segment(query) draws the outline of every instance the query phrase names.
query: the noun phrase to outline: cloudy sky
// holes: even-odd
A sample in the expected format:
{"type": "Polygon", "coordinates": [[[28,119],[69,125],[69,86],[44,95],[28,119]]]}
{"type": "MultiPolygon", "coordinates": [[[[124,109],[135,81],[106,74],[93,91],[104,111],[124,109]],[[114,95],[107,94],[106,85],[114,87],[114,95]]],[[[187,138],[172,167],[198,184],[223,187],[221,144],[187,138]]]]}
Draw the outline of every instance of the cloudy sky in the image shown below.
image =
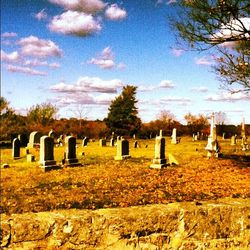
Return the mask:
{"type": "Polygon", "coordinates": [[[144,122],[154,120],[162,110],[168,110],[173,113],[178,121],[184,123],[184,115],[190,112],[195,115],[201,114],[208,115],[212,112],[226,112],[229,123],[238,124],[245,118],[246,123],[250,123],[250,96],[240,93],[232,95],[220,89],[220,83],[211,70],[212,58],[207,54],[183,51],[176,47],[173,31],[168,25],[167,16],[173,14],[173,1],[155,0],[113,1],[91,0],[1,0],[1,95],[5,97],[13,108],[19,112],[24,113],[33,105],[45,102],[51,102],[59,108],[58,118],[78,116],[80,109],[88,119],[102,119],[106,117],[110,101],[120,94],[123,86],[130,84],[138,87],[137,94],[139,115],[144,122]]]}

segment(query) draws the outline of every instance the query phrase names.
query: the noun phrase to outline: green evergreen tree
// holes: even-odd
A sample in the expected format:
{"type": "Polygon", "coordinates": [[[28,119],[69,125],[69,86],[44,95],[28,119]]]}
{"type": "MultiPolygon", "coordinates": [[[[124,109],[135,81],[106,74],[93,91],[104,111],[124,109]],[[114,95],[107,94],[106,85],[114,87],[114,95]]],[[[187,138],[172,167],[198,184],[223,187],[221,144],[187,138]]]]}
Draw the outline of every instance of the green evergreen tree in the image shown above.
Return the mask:
{"type": "Polygon", "coordinates": [[[117,97],[113,100],[109,108],[109,112],[107,117],[105,120],[106,124],[111,131],[121,135],[129,134],[132,135],[137,133],[140,129],[141,125],[141,121],[139,117],[137,116],[138,114],[138,110],[136,106],[137,101],[135,96],[137,87],[130,85],[126,85],[128,86],[123,87],[122,93],[117,97]]]}

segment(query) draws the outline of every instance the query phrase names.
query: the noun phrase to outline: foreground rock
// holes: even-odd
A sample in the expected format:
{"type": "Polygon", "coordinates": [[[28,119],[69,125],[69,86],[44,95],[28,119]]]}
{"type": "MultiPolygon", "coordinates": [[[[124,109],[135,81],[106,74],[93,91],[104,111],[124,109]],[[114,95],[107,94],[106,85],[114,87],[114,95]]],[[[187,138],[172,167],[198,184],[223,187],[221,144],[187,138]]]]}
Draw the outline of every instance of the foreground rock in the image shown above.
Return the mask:
{"type": "Polygon", "coordinates": [[[50,212],[31,213],[7,215],[2,215],[1,222],[2,238],[1,245],[3,249],[106,249],[155,249],[228,249],[249,249],[250,245],[250,199],[224,199],[217,202],[192,202],[174,203],[166,205],[152,205],[126,208],[102,209],[93,211],[89,210],[65,210],[50,212]]]}

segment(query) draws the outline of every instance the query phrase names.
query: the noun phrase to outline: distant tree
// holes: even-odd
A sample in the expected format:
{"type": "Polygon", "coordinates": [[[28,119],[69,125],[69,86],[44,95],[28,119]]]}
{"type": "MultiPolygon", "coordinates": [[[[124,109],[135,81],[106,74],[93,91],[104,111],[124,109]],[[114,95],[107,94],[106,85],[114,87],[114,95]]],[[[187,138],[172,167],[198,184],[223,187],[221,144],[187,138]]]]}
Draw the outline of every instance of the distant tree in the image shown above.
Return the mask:
{"type": "Polygon", "coordinates": [[[140,129],[141,125],[141,121],[139,117],[138,116],[138,110],[136,106],[137,101],[136,98],[136,91],[137,87],[130,85],[126,85],[128,86],[123,87],[122,93],[112,101],[109,110],[107,118],[106,117],[105,122],[108,128],[112,131],[121,134],[129,134],[131,135],[138,132],[140,129]]]}
{"type": "Polygon", "coordinates": [[[4,97],[0,97],[0,131],[1,139],[5,139],[8,140],[11,138],[11,134],[25,133],[27,130],[24,117],[16,114],[14,109],[10,107],[9,102],[4,97]]]}
{"type": "Polygon", "coordinates": [[[79,122],[79,124],[80,130],[83,124],[85,119],[86,121],[87,117],[87,116],[90,111],[90,109],[85,105],[81,104],[77,104],[75,105],[69,110],[73,113],[74,117],[78,118],[79,122]]]}
{"type": "Polygon", "coordinates": [[[222,86],[232,92],[241,91],[250,91],[250,29],[249,25],[250,11],[250,4],[249,0],[213,0],[209,1],[205,0],[181,0],[175,2],[176,11],[173,11],[174,15],[170,17],[171,23],[177,33],[176,37],[182,45],[181,46],[183,49],[183,41],[192,49],[196,49],[201,51],[213,48],[212,52],[216,63],[214,67],[215,71],[219,76],[223,83],[222,86]],[[232,87],[232,85],[237,86],[237,89],[232,87]]]}
{"type": "Polygon", "coordinates": [[[220,111],[215,113],[215,118],[216,124],[220,125],[224,125],[227,121],[227,116],[225,112],[220,111]]]}
{"type": "Polygon", "coordinates": [[[208,120],[204,115],[200,114],[198,116],[192,115],[190,112],[184,116],[185,119],[187,123],[187,127],[189,128],[189,133],[191,134],[199,132],[205,129],[209,124],[208,120]]]}
{"type": "Polygon", "coordinates": [[[46,126],[48,125],[54,120],[58,110],[57,107],[50,103],[41,103],[43,104],[38,104],[30,108],[27,114],[27,118],[29,122],[42,125],[42,126],[46,126]]]}

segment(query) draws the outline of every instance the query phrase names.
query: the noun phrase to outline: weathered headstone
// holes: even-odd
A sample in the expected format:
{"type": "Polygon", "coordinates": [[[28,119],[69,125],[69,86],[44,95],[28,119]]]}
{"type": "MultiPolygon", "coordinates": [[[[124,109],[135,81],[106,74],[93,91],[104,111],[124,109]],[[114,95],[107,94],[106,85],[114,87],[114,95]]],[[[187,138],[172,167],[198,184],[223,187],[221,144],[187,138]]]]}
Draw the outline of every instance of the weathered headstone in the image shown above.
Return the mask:
{"type": "Polygon", "coordinates": [[[34,162],[35,160],[35,156],[31,154],[27,154],[26,157],[27,162],[34,162]]]}
{"type": "Polygon", "coordinates": [[[113,147],[114,147],[115,143],[115,139],[112,137],[110,140],[110,146],[113,147]]]}
{"type": "Polygon", "coordinates": [[[227,133],[223,132],[222,137],[223,141],[224,140],[226,139],[226,134],[227,133]]]}
{"type": "Polygon", "coordinates": [[[40,139],[42,136],[42,134],[40,132],[34,131],[30,134],[29,139],[28,147],[30,148],[33,148],[37,146],[38,145],[40,145],[40,139]]]}
{"type": "Polygon", "coordinates": [[[236,136],[232,136],[231,139],[231,144],[232,146],[236,145],[236,136]]]}
{"type": "Polygon", "coordinates": [[[39,162],[41,167],[46,171],[53,169],[59,169],[60,167],[61,166],[57,165],[55,160],[54,159],[54,143],[53,138],[52,138],[48,136],[42,136],[40,140],[40,160],[39,162]]]}
{"type": "Polygon", "coordinates": [[[210,131],[210,135],[208,137],[208,142],[205,148],[208,152],[207,155],[209,159],[213,154],[216,156],[220,155],[219,154],[219,146],[218,144],[216,130],[215,117],[214,113],[213,112],[211,118],[210,131]]]}
{"type": "Polygon", "coordinates": [[[167,166],[167,161],[165,157],[165,138],[162,137],[162,131],[160,131],[160,135],[158,136],[156,136],[155,143],[155,150],[154,155],[153,164],[150,165],[150,168],[160,169],[167,166]]]}
{"type": "Polygon", "coordinates": [[[171,139],[171,144],[177,144],[178,143],[177,140],[177,132],[175,127],[172,132],[172,137],[171,135],[172,141],[171,139]]]}
{"type": "Polygon", "coordinates": [[[55,137],[55,133],[53,129],[51,129],[48,134],[48,136],[54,139],[55,137]]]}
{"type": "Polygon", "coordinates": [[[117,153],[115,157],[113,158],[116,160],[121,160],[132,157],[129,154],[129,144],[128,140],[127,140],[123,138],[122,138],[118,140],[117,141],[117,153]]]}
{"type": "Polygon", "coordinates": [[[86,147],[88,143],[89,139],[88,137],[84,137],[83,141],[82,142],[82,147],[86,147]]]}
{"type": "Polygon", "coordinates": [[[99,141],[99,145],[102,147],[106,146],[106,139],[100,139],[99,141]]]}
{"type": "Polygon", "coordinates": [[[18,138],[20,141],[21,146],[22,146],[26,147],[28,143],[28,138],[26,134],[20,134],[19,133],[18,138]]]}
{"type": "Polygon", "coordinates": [[[249,148],[246,135],[245,128],[245,119],[243,119],[241,131],[241,138],[242,136],[241,142],[242,150],[245,151],[249,149],[249,148]]]}
{"type": "Polygon", "coordinates": [[[68,166],[78,166],[82,164],[79,164],[78,159],[76,157],[76,138],[72,136],[67,136],[65,140],[66,145],[65,154],[64,164],[68,166]]]}
{"type": "Polygon", "coordinates": [[[15,138],[12,143],[12,155],[13,159],[19,159],[20,157],[20,150],[21,144],[19,139],[17,138],[15,138]]]}

